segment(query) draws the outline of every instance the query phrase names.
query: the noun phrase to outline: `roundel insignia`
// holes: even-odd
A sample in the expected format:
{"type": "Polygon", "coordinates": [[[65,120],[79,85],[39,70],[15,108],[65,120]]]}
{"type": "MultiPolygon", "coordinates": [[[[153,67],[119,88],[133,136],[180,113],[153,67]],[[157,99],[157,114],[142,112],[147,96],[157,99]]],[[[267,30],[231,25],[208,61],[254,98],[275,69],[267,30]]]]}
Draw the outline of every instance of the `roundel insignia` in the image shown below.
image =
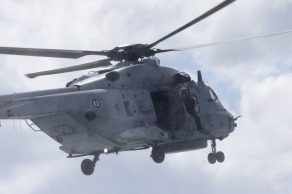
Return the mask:
{"type": "Polygon", "coordinates": [[[92,103],[95,108],[99,108],[100,107],[100,103],[97,99],[93,99],[92,102],[92,103]]]}

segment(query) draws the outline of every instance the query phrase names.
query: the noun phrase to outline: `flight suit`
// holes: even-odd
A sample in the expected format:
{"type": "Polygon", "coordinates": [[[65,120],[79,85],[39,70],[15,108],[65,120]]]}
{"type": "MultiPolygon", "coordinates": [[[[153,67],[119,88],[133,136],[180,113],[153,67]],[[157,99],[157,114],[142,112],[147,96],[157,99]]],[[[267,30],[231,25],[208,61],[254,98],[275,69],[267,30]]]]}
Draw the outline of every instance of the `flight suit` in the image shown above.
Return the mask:
{"type": "Polygon", "coordinates": [[[196,111],[196,107],[198,103],[196,99],[190,94],[189,89],[183,89],[181,95],[181,100],[184,104],[188,113],[194,118],[197,128],[200,132],[203,132],[203,130],[200,119],[197,112],[196,111]]]}

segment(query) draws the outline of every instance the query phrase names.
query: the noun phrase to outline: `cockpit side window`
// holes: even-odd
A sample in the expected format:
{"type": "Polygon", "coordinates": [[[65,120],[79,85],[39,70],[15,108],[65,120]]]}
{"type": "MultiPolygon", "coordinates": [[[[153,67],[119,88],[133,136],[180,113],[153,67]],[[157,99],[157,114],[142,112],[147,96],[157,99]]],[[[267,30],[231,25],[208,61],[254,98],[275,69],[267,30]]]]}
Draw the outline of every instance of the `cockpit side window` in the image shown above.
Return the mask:
{"type": "Polygon", "coordinates": [[[212,100],[214,100],[214,101],[218,99],[217,95],[215,93],[212,89],[209,89],[209,92],[212,100]]]}
{"type": "Polygon", "coordinates": [[[222,104],[218,98],[215,92],[210,88],[209,90],[210,96],[211,97],[210,101],[214,103],[216,109],[221,110],[225,110],[224,106],[222,104]]]}

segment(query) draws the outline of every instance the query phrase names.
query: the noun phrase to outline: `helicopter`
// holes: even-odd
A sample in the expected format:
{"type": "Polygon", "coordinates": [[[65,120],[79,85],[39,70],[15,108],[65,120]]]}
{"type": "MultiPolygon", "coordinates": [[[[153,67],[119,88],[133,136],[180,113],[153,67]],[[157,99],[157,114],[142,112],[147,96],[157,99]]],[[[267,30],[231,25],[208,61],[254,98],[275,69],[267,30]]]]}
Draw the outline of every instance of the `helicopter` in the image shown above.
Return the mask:
{"type": "MultiPolygon", "coordinates": [[[[172,68],[160,66],[160,60],[154,56],[161,53],[191,49],[196,47],[191,47],[180,49],[155,49],[156,45],[206,18],[234,2],[236,0],[226,0],[188,23],[150,44],[136,44],[119,46],[109,50],[95,51],[48,49],[9,47],[0,47],[0,54],[19,55],[42,57],[67,58],[75,59],[91,55],[104,56],[108,58],[75,66],[27,74],[28,78],[35,78],[39,76],[50,75],[94,68],[102,68],[88,75],[84,75],[69,82],[62,88],[5,95],[0,95],[0,119],[23,119],[34,130],[39,130],[45,133],[61,145],[59,149],[68,154],[68,158],[93,156],[92,160],[84,159],[81,164],[82,173],[89,176],[94,172],[95,166],[101,154],[117,154],[124,151],[134,151],[152,148],[151,157],[155,163],[163,163],[166,154],[202,149],[208,147],[208,141],[211,141],[211,151],[208,155],[208,160],[212,165],[217,161],[221,164],[225,159],[224,152],[216,150],[216,140],[222,140],[235,130],[239,116],[235,117],[223,106],[213,89],[205,84],[202,74],[198,70],[196,82],[188,74],[172,68]],[[116,65],[112,65],[111,61],[118,61],[116,65]]],[[[245,39],[232,40],[240,41],[245,39]]]]}

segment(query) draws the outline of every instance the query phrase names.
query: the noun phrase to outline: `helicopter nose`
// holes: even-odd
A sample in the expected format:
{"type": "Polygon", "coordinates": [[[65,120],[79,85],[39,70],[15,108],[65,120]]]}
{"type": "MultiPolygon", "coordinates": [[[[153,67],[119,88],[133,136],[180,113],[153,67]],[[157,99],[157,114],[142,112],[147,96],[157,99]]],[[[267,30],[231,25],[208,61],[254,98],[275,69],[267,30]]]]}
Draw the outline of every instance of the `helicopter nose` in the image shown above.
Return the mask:
{"type": "Polygon", "coordinates": [[[235,123],[236,119],[234,119],[234,116],[230,113],[228,114],[228,118],[229,128],[230,132],[233,132],[235,127],[237,127],[237,123],[235,123]]]}

